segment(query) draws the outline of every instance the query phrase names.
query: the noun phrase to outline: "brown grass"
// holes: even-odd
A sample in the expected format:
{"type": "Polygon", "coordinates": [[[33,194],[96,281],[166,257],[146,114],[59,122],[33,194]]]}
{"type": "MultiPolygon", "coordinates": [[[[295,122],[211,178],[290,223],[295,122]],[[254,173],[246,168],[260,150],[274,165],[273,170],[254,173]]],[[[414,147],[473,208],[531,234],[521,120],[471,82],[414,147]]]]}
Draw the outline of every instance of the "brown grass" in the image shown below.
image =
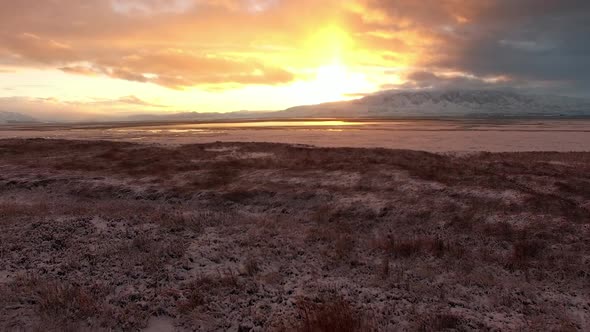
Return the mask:
{"type": "Polygon", "coordinates": [[[441,258],[446,255],[452,254],[459,255],[462,253],[463,249],[456,244],[444,240],[438,237],[414,237],[407,239],[397,239],[389,236],[387,239],[383,239],[378,245],[388,254],[395,258],[409,258],[428,255],[437,258],[441,258]]]}
{"type": "Polygon", "coordinates": [[[182,292],[184,299],[178,303],[178,310],[182,313],[187,313],[193,311],[201,306],[207,305],[215,301],[215,296],[219,293],[232,292],[241,290],[241,285],[235,272],[230,269],[217,270],[217,275],[206,276],[202,276],[186,283],[182,292]]]}
{"type": "Polygon", "coordinates": [[[78,286],[53,282],[48,282],[36,286],[36,296],[38,300],[38,306],[40,313],[54,319],[61,321],[82,321],[95,315],[99,307],[95,295],[78,286]]]}
{"type": "Polygon", "coordinates": [[[435,314],[425,315],[419,318],[419,322],[416,330],[422,332],[454,331],[461,330],[461,318],[454,314],[446,312],[447,313],[439,313],[435,314]]]}
{"type": "Polygon", "coordinates": [[[354,310],[350,303],[339,297],[324,297],[318,302],[306,300],[298,301],[298,308],[302,321],[296,331],[305,332],[348,332],[375,331],[376,329],[371,320],[365,315],[354,310]]]}
{"type": "Polygon", "coordinates": [[[248,256],[243,263],[244,271],[248,276],[253,276],[260,272],[261,270],[259,261],[254,257],[250,256],[248,256]]]}
{"type": "Polygon", "coordinates": [[[509,258],[508,265],[511,268],[523,268],[528,266],[531,261],[539,258],[545,249],[545,243],[537,240],[521,239],[514,243],[511,255],[509,258]]]}
{"type": "Polygon", "coordinates": [[[68,331],[92,326],[97,327],[102,324],[105,301],[105,295],[108,290],[101,286],[86,287],[57,280],[48,280],[35,277],[18,279],[8,288],[0,289],[1,294],[5,305],[21,305],[25,303],[32,303],[46,329],[68,331]]]}
{"type": "Polygon", "coordinates": [[[278,144],[226,143],[164,147],[125,143],[36,140],[1,140],[0,145],[0,330],[33,330],[38,326],[76,330],[91,328],[134,330],[144,328],[152,315],[173,317],[176,325],[187,330],[222,330],[251,327],[260,330],[298,329],[312,331],[511,329],[515,326],[573,327],[582,331],[589,312],[581,298],[587,291],[590,224],[590,153],[482,153],[463,157],[422,152],[378,149],[319,148],[278,144]],[[510,317],[510,321],[489,322],[488,314],[510,317]],[[563,311],[580,313],[563,326],[563,311]],[[260,151],[273,156],[266,158],[247,157],[260,151]],[[37,275],[25,282],[18,275],[37,275]],[[324,296],[324,289],[342,296],[324,296]]]}

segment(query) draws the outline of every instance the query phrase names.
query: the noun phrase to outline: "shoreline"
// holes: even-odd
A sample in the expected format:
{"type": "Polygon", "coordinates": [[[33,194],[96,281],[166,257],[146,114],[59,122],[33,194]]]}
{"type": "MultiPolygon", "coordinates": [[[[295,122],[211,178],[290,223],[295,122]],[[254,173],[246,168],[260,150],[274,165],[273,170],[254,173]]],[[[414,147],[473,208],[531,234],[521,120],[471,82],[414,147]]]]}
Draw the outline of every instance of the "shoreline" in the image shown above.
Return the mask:
{"type": "Polygon", "coordinates": [[[478,151],[501,152],[536,151],[590,151],[590,121],[583,120],[519,121],[498,122],[478,121],[435,121],[429,120],[379,121],[346,123],[346,118],[323,123],[316,121],[311,123],[304,121],[256,122],[188,123],[157,125],[144,123],[133,125],[121,124],[90,128],[75,126],[30,126],[26,127],[10,126],[0,127],[0,138],[38,138],[84,140],[102,140],[151,143],[167,145],[177,145],[218,142],[267,142],[312,145],[320,147],[342,147],[403,149],[436,152],[473,152],[478,151]]]}

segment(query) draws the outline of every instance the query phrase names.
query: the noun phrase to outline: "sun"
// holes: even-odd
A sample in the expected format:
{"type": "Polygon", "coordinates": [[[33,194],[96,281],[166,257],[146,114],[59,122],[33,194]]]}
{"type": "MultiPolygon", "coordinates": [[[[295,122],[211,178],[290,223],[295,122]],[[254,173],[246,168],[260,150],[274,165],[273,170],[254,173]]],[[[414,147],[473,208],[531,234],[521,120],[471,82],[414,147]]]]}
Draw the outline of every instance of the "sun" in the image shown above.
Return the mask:
{"type": "Polygon", "coordinates": [[[297,81],[287,87],[285,91],[289,91],[289,95],[297,101],[296,103],[302,105],[316,104],[328,102],[347,100],[358,98],[359,94],[371,93],[378,90],[377,84],[369,80],[366,74],[362,72],[362,69],[354,70],[354,67],[348,67],[340,62],[334,60],[334,62],[308,70],[303,74],[306,78],[297,81]]]}
{"type": "Polygon", "coordinates": [[[293,62],[296,63],[294,71],[298,74],[298,79],[286,87],[298,104],[312,104],[353,99],[362,93],[370,93],[378,90],[378,85],[370,80],[371,69],[357,64],[362,62],[355,58],[355,41],[351,34],[343,27],[335,23],[326,25],[309,34],[293,62]]]}
{"type": "Polygon", "coordinates": [[[360,72],[356,72],[337,62],[317,68],[315,80],[311,82],[318,96],[327,101],[342,100],[354,98],[353,95],[363,92],[372,91],[375,89],[374,85],[367,79],[366,75],[360,72]]]}
{"type": "Polygon", "coordinates": [[[344,66],[337,64],[331,64],[329,65],[323,66],[317,69],[316,79],[318,83],[324,83],[328,85],[336,87],[345,84],[349,75],[346,68],[344,66]]]}
{"type": "Polygon", "coordinates": [[[376,87],[369,81],[366,74],[361,67],[350,67],[348,62],[355,62],[353,58],[355,43],[351,34],[342,25],[335,23],[328,24],[317,30],[307,39],[303,56],[306,60],[307,70],[307,78],[305,84],[309,93],[304,98],[318,102],[333,101],[351,99],[351,95],[363,92],[374,91],[376,87]]]}

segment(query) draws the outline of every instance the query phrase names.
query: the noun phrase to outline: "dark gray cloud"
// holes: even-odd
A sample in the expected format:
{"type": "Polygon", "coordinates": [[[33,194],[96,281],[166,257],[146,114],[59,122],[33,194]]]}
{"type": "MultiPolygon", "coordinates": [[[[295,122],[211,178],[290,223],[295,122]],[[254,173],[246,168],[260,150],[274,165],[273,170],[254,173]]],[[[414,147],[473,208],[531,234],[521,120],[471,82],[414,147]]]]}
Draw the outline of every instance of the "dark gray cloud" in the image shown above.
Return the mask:
{"type": "Polygon", "coordinates": [[[499,76],[503,75],[518,81],[527,81],[532,85],[558,88],[569,90],[573,94],[585,94],[590,84],[590,45],[588,41],[590,33],[590,1],[571,0],[559,1],[541,1],[521,0],[519,1],[498,1],[473,18],[473,23],[456,27],[445,39],[452,45],[442,57],[436,59],[432,65],[438,68],[455,69],[473,74],[479,77],[499,76]]]}
{"type": "MultiPolygon", "coordinates": [[[[516,85],[552,89],[564,93],[590,96],[590,0],[520,0],[470,1],[450,0],[413,2],[398,0],[373,0],[371,4],[389,14],[390,20],[408,20],[405,29],[415,29],[425,36],[434,37],[436,44],[420,55],[417,67],[419,71],[430,72],[432,76],[428,79],[422,75],[417,77],[408,76],[410,86],[416,86],[437,84],[443,86],[472,84],[477,85],[490,85],[481,79],[501,76],[511,80],[516,85]],[[457,71],[476,78],[441,77],[434,73],[457,71]]],[[[393,24],[387,28],[398,31],[399,24],[393,24]]],[[[500,84],[507,84],[504,79],[500,84]]]]}

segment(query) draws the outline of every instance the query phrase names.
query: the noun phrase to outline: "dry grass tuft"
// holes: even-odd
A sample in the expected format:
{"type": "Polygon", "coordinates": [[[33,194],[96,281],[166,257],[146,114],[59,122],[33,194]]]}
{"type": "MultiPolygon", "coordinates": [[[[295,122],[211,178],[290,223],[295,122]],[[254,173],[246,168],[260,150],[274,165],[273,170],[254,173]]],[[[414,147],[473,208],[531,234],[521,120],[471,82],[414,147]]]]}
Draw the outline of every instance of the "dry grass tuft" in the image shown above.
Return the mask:
{"type": "Polygon", "coordinates": [[[195,178],[192,183],[195,187],[205,189],[213,189],[230,185],[232,183],[239,177],[240,173],[240,169],[233,168],[227,165],[220,165],[219,167],[208,171],[204,174],[201,174],[195,178]]]}
{"type": "Polygon", "coordinates": [[[184,299],[179,302],[177,307],[180,313],[186,314],[195,310],[202,306],[212,303],[220,293],[224,294],[227,292],[239,292],[242,288],[237,275],[232,269],[225,269],[223,270],[218,270],[218,274],[213,276],[202,276],[186,283],[182,293],[184,299]]]}
{"type": "Polygon", "coordinates": [[[351,304],[342,298],[338,297],[328,297],[322,299],[318,302],[306,300],[298,302],[299,316],[303,319],[300,325],[296,330],[300,332],[365,332],[376,331],[376,327],[373,324],[372,320],[362,313],[355,311],[351,304]]]}
{"type": "Polygon", "coordinates": [[[454,314],[448,312],[444,313],[439,313],[427,315],[419,320],[416,330],[422,332],[454,331],[461,330],[461,318],[454,314]]]}
{"type": "Polygon", "coordinates": [[[243,263],[243,269],[245,274],[249,276],[253,276],[260,272],[261,270],[259,262],[257,259],[251,256],[248,256],[243,263]]]}
{"type": "Polygon", "coordinates": [[[512,269],[524,268],[528,267],[532,260],[540,258],[542,254],[546,247],[545,243],[537,240],[521,239],[514,243],[511,255],[507,263],[507,266],[512,269]]]}
{"type": "Polygon", "coordinates": [[[61,330],[71,330],[90,329],[99,325],[103,319],[102,314],[104,310],[106,288],[100,286],[84,287],[74,284],[56,280],[49,280],[37,278],[20,278],[7,285],[0,288],[0,294],[3,298],[0,304],[7,306],[18,306],[28,303],[33,304],[35,310],[48,329],[61,330]]]}
{"type": "Polygon", "coordinates": [[[453,254],[460,255],[463,249],[454,244],[437,237],[416,237],[405,239],[398,239],[391,237],[389,237],[380,244],[381,247],[395,258],[409,258],[428,255],[438,258],[441,258],[446,255],[453,254]]]}
{"type": "Polygon", "coordinates": [[[100,305],[97,301],[94,294],[81,287],[69,284],[64,284],[55,282],[39,283],[35,288],[38,305],[39,310],[42,314],[59,321],[82,321],[94,316],[97,312],[100,305]]]}

